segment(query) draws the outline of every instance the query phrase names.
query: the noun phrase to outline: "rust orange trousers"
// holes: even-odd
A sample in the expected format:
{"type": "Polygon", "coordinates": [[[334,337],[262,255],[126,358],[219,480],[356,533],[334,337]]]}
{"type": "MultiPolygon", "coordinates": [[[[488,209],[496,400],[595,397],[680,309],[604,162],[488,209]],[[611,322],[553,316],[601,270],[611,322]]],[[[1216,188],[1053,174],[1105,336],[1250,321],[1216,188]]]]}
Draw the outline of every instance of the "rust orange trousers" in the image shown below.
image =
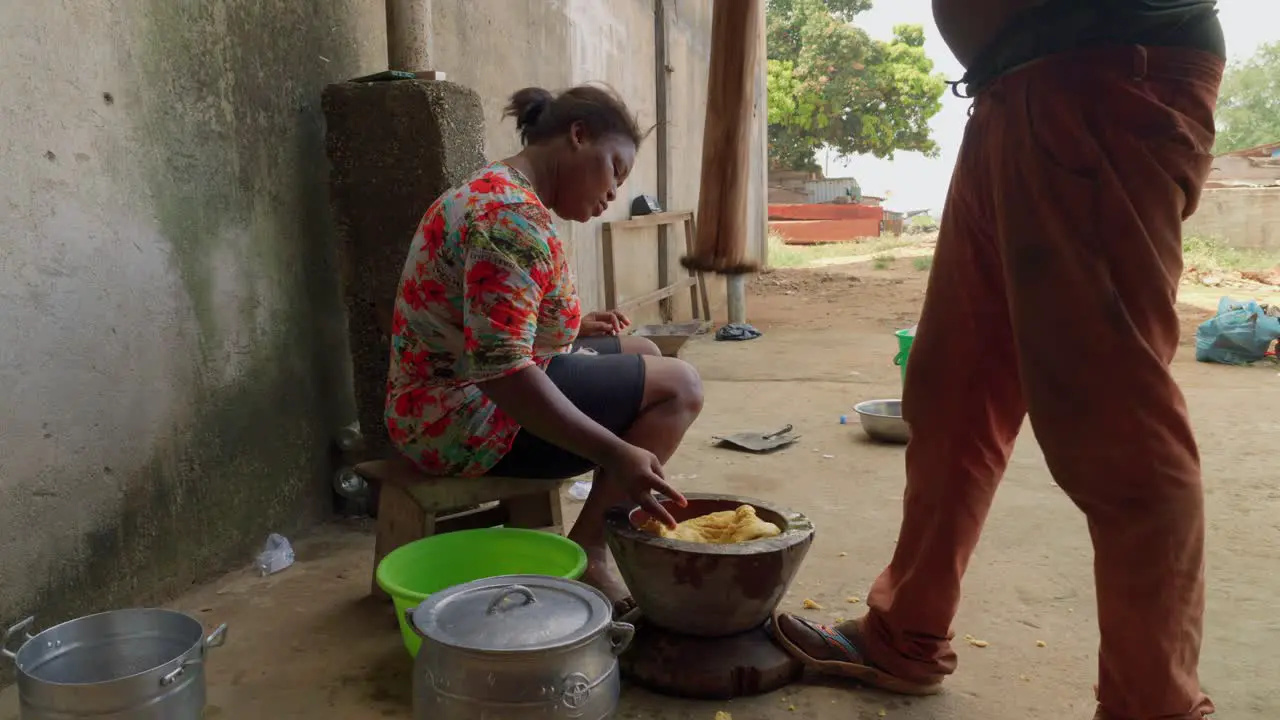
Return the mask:
{"type": "Polygon", "coordinates": [[[1211,164],[1215,105],[1224,62],[1211,54],[1186,49],[1125,46],[1079,50],[1037,61],[1005,75],[977,96],[950,187],[927,294],[907,369],[903,409],[914,433],[907,450],[903,524],[892,562],[873,584],[863,628],[868,660],[905,679],[936,682],[956,668],[949,640],[966,570],[1021,425],[1027,415],[1054,478],[1085,515],[1093,542],[1100,630],[1098,716],[1107,720],[1191,720],[1213,711],[1197,680],[1204,605],[1204,515],[1199,457],[1182,394],[1169,371],[1180,337],[1174,299],[1182,267],[1181,224],[1194,210],[1211,164]]]}

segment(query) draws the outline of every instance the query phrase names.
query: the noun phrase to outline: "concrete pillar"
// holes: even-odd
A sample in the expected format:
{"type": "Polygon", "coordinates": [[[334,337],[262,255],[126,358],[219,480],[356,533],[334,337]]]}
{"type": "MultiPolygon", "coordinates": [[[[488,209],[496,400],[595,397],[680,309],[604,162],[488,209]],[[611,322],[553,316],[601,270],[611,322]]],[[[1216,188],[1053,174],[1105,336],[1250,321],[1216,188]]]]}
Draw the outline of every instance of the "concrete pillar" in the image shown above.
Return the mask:
{"type": "Polygon", "coordinates": [[[436,69],[431,66],[434,52],[432,33],[432,0],[386,0],[386,12],[388,47],[388,69],[415,72],[436,69]]]}
{"type": "Polygon", "coordinates": [[[746,275],[742,274],[726,275],[727,307],[728,323],[746,323],[746,304],[745,295],[746,275]]]}
{"type": "Polygon", "coordinates": [[[338,230],[340,273],[347,307],[356,401],[362,430],[371,454],[383,455],[389,447],[382,418],[387,367],[391,309],[409,243],[423,214],[437,197],[484,165],[484,113],[478,94],[469,88],[445,81],[406,80],[386,82],[334,84],[324,90],[322,102],[327,124],[326,149],[331,164],[330,185],[331,211],[338,230]]]}

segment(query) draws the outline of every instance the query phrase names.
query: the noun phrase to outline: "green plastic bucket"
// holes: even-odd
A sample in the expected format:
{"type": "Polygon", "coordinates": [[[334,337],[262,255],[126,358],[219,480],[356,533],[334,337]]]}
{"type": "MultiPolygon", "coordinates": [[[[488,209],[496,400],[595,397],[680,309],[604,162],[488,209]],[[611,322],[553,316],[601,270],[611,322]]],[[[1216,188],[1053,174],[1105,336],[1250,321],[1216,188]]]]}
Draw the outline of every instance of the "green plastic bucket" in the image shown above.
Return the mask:
{"type": "Polygon", "coordinates": [[[505,575],[544,575],[576,580],[580,578],[587,566],[587,555],[579,545],[557,534],[533,530],[500,527],[460,531],[431,536],[405,545],[389,553],[377,567],[375,578],[378,584],[393,600],[404,643],[410,654],[416,658],[422,639],[412,628],[406,616],[406,611],[419,605],[429,594],[471,581],[505,575]]]}
{"type": "Polygon", "coordinates": [[[895,331],[898,342],[899,351],[893,360],[894,364],[899,366],[902,380],[905,385],[906,370],[907,362],[917,328],[912,328],[895,331]]]}

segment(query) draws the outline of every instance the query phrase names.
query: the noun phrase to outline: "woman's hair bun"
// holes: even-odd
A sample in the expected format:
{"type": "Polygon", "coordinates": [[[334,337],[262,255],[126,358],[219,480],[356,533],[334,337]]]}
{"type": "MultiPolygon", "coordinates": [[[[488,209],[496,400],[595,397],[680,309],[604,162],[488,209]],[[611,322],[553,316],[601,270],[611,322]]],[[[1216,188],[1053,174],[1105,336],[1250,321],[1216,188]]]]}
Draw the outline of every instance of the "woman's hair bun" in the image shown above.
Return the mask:
{"type": "Polygon", "coordinates": [[[640,130],[635,117],[612,88],[591,84],[572,87],[556,94],[539,87],[530,87],[519,90],[512,95],[504,111],[504,116],[514,118],[523,145],[538,144],[568,135],[578,126],[591,140],[615,133],[630,140],[638,148],[647,133],[640,130]]]}
{"type": "Polygon", "coordinates": [[[517,128],[526,144],[529,138],[529,130],[533,128],[551,105],[555,98],[551,92],[543,88],[537,87],[527,87],[516,92],[512,95],[505,110],[504,115],[515,119],[517,128]]]}

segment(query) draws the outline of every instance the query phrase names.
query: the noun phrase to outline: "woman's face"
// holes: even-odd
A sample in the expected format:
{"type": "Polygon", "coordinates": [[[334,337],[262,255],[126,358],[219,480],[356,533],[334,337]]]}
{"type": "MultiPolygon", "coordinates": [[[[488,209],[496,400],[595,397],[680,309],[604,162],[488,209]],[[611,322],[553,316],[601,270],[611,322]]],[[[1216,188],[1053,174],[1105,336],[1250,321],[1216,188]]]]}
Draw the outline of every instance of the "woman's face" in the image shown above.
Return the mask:
{"type": "Polygon", "coordinates": [[[556,202],[552,209],[563,218],[579,222],[585,222],[602,214],[610,203],[616,199],[618,189],[626,180],[634,166],[636,147],[629,138],[616,134],[608,134],[596,139],[587,138],[582,125],[574,125],[564,147],[564,155],[558,162],[556,202]]]}

